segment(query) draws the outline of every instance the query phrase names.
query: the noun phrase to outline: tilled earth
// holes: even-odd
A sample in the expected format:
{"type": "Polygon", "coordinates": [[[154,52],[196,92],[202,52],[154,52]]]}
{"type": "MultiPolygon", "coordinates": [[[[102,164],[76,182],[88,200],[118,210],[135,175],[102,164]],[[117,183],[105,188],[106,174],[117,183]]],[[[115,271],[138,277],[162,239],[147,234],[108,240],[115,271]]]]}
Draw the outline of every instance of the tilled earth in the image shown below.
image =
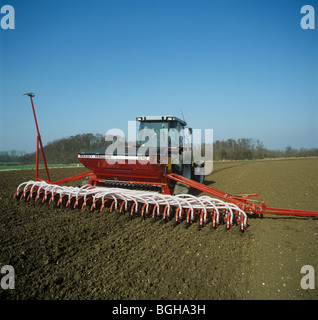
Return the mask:
{"type": "MultiPolygon", "coordinates": [[[[129,214],[111,213],[107,209],[102,212],[91,212],[87,209],[81,210],[57,207],[53,205],[13,200],[13,196],[19,183],[34,179],[34,170],[0,171],[0,267],[11,264],[15,272],[15,290],[5,290],[0,287],[0,299],[112,299],[191,299],[227,299],[318,299],[318,282],[314,289],[302,289],[300,284],[303,276],[300,269],[305,265],[312,265],[318,273],[318,220],[314,218],[279,216],[249,217],[247,230],[242,234],[236,226],[228,231],[223,224],[214,230],[211,223],[199,230],[197,221],[188,227],[186,221],[176,224],[174,220],[167,222],[160,220],[155,222],[150,218],[131,218],[129,214]]],[[[206,184],[231,194],[258,193],[268,206],[318,211],[318,159],[303,159],[230,162],[215,162],[212,175],[206,177],[206,184]]],[[[51,169],[52,181],[83,172],[85,168],[51,169]]]]}

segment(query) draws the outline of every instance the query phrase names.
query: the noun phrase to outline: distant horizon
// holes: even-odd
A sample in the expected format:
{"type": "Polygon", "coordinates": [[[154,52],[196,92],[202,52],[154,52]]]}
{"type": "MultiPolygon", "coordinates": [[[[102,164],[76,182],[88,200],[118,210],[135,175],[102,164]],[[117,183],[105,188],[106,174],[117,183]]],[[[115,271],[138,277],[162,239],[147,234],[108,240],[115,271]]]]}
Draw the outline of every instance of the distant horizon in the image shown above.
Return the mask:
{"type": "MultiPolygon", "coordinates": [[[[276,149],[270,148],[264,145],[264,149],[271,151],[280,152],[284,152],[288,149],[286,148],[291,148],[295,150],[296,152],[304,150],[305,151],[315,150],[318,149],[318,147],[307,147],[309,148],[301,147],[297,148],[292,146],[293,145],[288,145],[285,147],[281,149],[276,149]]],[[[77,134],[73,134],[69,136],[67,136],[43,143],[43,147],[45,147],[49,144],[51,144],[57,141],[65,139],[68,139],[75,136],[85,134],[101,135],[105,136],[103,134],[99,132],[95,133],[91,132],[78,132],[77,134]]],[[[36,152],[36,145],[33,150],[28,151],[24,150],[13,149],[5,150],[0,150],[0,153],[15,151],[18,153],[31,154],[36,152]]],[[[225,142],[229,140],[233,140],[237,142],[240,139],[252,139],[255,143],[257,139],[255,139],[251,137],[241,137],[236,139],[232,138],[228,137],[230,138],[222,139],[214,139],[213,142],[214,143],[217,141],[221,142],[225,142]]],[[[34,139],[35,140],[36,139],[36,135],[35,134],[34,139]]],[[[43,138],[41,134],[41,138],[43,142],[43,138]]],[[[259,142],[263,143],[260,139],[259,142]]]]}

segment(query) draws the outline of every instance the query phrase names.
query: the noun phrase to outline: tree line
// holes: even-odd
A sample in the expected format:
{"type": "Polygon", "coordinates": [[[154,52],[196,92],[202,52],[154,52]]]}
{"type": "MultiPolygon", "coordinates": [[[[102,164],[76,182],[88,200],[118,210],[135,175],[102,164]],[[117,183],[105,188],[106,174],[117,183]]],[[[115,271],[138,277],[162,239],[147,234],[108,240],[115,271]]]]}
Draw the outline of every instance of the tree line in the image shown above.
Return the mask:
{"type": "MultiPolygon", "coordinates": [[[[97,149],[102,147],[106,145],[105,138],[103,134],[96,134],[88,133],[86,134],[79,134],[77,135],[55,140],[46,144],[44,147],[44,151],[47,163],[52,164],[68,164],[77,162],[77,153],[89,150],[97,149]]],[[[35,163],[35,152],[31,153],[20,152],[20,154],[14,150],[9,152],[8,151],[0,152],[0,163],[11,162],[18,162],[22,164],[31,164],[35,163]]],[[[39,155],[39,160],[42,161],[41,155],[39,155]]]]}
{"type": "MultiPolygon", "coordinates": [[[[247,160],[271,158],[292,157],[301,157],[318,156],[318,148],[306,149],[296,149],[288,146],[283,150],[271,150],[266,148],[260,140],[256,140],[249,138],[243,138],[235,140],[233,139],[221,140],[216,140],[213,144],[213,154],[214,160],[247,160]]],[[[105,136],[101,134],[96,134],[88,133],[86,134],[80,134],[66,138],[55,140],[44,146],[44,150],[47,162],[50,164],[64,164],[77,163],[77,153],[85,151],[98,149],[105,150],[110,143],[105,141],[105,136]]],[[[35,152],[31,153],[27,153],[14,150],[9,151],[4,151],[0,152],[0,165],[5,163],[7,164],[12,163],[31,164],[35,163],[35,152]]],[[[204,150],[204,145],[201,149],[204,150]]]]}
{"type": "Polygon", "coordinates": [[[318,156],[318,148],[314,148],[308,149],[302,148],[298,149],[288,146],[283,150],[272,150],[265,147],[263,143],[259,139],[255,140],[250,138],[243,138],[235,140],[233,139],[221,140],[222,141],[217,140],[214,142],[213,151],[214,160],[247,160],[275,158],[294,157],[303,157],[318,156]]]}

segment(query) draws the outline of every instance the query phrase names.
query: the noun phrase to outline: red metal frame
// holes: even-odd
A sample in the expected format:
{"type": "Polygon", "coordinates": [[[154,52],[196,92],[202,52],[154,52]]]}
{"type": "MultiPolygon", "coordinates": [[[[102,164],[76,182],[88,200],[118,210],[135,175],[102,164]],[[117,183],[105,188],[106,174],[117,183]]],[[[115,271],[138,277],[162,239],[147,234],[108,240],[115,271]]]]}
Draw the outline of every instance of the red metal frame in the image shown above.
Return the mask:
{"type": "Polygon", "coordinates": [[[36,181],[41,180],[43,180],[38,178],[38,174],[39,156],[39,146],[40,144],[40,149],[44,165],[47,179],[47,182],[50,182],[50,179],[46,161],[44,151],[40,134],[39,130],[33,102],[33,97],[36,96],[32,93],[26,93],[25,95],[29,96],[30,97],[31,105],[33,113],[35,123],[36,127],[37,134],[36,141],[36,181]]]}
{"type": "Polygon", "coordinates": [[[83,173],[73,176],[69,177],[59,180],[50,183],[54,184],[59,185],[60,185],[68,182],[77,180],[93,175],[94,173],[93,171],[90,171],[83,173]]]}
{"type": "Polygon", "coordinates": [[[175,174],[168,174],[167,177],[172,180],[179,182],[218,198],[232,203],[236,205],[244,211],[250,213],[265,214],[288,215],[307,216],[318,217],[318,212],[314,211],[293,209],[286,209],[270,207],[267,207],[263,201],[255,200],[248,200],[249,196],[250,197],[260,196],[257,194],[231,195],[223,192],[201,184],[192,180],[186,178],[175,174]]]}

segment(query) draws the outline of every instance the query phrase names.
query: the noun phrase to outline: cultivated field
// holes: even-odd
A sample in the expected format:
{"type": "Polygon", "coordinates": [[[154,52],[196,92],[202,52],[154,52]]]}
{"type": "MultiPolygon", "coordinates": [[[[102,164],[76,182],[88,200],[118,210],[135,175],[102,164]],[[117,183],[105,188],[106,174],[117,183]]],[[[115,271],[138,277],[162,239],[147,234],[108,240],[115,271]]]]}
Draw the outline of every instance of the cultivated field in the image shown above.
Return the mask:
{"type": "MultiPolygon", "coordinates": [[[[110,213],[106,210],[92,213],[87,209],[81,211],[77,210],[13,200],[13,196],[18,185],[22,182],[34,179],[34,170],[0,172],[0,266],[11,265],[15,268],[15,290],[0,290],[0,299],[209,299],[318,299],[318,281],[314,289],[303,290],[300,285],[302,265],[314,266],[318,279],[318,219],[297,217],[267,216],[263,218],[249,218],[247,231],[242,234],[236,226],[227,232],[222,224],[214,231],[210,222],[199,231],[197,222],[187,228],[186,221],[176,225],[174,221],[164,222],[138,218],[130,219],[129,214],[110,213]]],[[[206,184],[231,194],[250,193],[260,193],[260,197],[268,206],[318,211],[318,158],[309,159],[229,162],[214,162],[214,171],[206,180],[206,184]]],[[[86,168],[69,168],[65,169],[50,169],[52,179],[58,179],[83,172],[86,168]]]]}

